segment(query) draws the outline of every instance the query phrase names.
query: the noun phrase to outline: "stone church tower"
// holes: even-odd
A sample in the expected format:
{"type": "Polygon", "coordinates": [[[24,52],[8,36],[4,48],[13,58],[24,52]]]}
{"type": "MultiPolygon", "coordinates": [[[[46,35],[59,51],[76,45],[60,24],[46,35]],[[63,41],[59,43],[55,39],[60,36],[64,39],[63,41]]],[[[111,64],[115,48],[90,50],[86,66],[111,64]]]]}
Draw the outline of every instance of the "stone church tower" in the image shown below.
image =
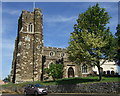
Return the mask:
{"type": "Polygon", "coordinates": [[[37,79],[37,81],[39,77],[40,79],[41,74],[41,70],[37,68],[41,68],[42,66],[42,55],[43,39],[42,26],[43,28],[42,21],[42,15],[41,10],[36,8],[35,10],[34,8],[34,12],[30,13],[29,11],[25,11],[23,10],[21,15],[18,21],[18,35],[15,42],[14,58],[13,62],[12,71],[13,78],[12,79],[13,82],[26,81],[33,81],[33,79],[37,79]]]}
{"type": "Polygon", "coordinates": [[[64,69],[63,78],[76,77],[83,76],[85,75],[81,72],[89,74],[90,73],[90,69],[85,66],[83,66],[79,66],[68,60],[68,55],[66,51],[67,50],[63,48],[47,47],[43,46],[43,23],[41,10],[39,8],[35,8],[34,11],[35,12],[31,12],[23,10],[20,17],[18,21],[18,33],[17,37],[15,41],[15,47],[14,51],[12,64],[11,79],[12,82],[16,83],[30,81],[44,80],[51,79],[45,74],[44,73],[44,68],[48,68],[51,63],[55,63],[60,60],[63,59],[64,65],[64,69]],[[81,67],[84,69],[82,70],[81,71],[81,67]],[[46,59],[46,60],[43,59],[47,58],[46,59]]]}

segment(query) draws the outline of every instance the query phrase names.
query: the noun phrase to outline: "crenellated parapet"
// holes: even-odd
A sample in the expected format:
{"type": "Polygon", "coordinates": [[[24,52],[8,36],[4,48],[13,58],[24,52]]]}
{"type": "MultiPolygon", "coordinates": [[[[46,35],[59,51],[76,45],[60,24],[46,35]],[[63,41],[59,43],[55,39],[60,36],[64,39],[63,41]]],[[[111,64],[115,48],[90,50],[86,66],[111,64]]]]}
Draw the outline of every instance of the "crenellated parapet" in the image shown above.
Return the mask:
{"type": "Polygon", "coordinates": [[[62,48],[52,47],[44,47],[44,50],[53,50],[66,51],[67,49],[66,48],[62,48]]]}
{"type": "Polygon", "coordinates": [[[43,55],[46,56],[47,59],[45,60],[49,59],[47,60],[51,59],[55,59],[56,60],[62,58],[67,58],[68,54],[67,53],[67,49],[66,48],[62,48],[52,47],[43,47],[43,55]]]}
{"type": "Polygon", "coordinates": [[[42,18],[42,13],[40,9],[41,8],[35,8],[33,12],[27,11],[26,10],[22,10],[21,16],[20,17],[18,21],[18,32],[24,32],[27,33],[25,32],[30,33],[38,33],[42,32],[43,25],[42,18]]]}

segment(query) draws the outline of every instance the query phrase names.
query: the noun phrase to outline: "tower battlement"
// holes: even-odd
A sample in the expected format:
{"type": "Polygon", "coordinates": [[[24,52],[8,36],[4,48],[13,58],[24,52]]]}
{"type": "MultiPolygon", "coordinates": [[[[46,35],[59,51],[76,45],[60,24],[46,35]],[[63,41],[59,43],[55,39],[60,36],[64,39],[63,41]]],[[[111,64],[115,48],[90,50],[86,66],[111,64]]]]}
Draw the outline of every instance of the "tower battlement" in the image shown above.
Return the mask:
{"type": "Polygon", "coordinates": [[[66,48],[62,48],[52,47],[44,47],[44,50],[59,50],[64,51],[62,50],[66,51],[67,49],[66,48]]]}
{"type": "Polygon", "coordinates": [[[36,12],[36,11],[42,13],[41,9],[39,8],[34,8],[34,11],[32,12],[24,10],[22,10],[22,14],[27,13],[35,14],[33,13],[36,12]]]}
{"type": "Polygon", "coordinates": [[[24,10],[23,9],[20,17],[18,21],[18,32],[22,32],[20,31],[27,32],[42,32],[42,26],[43,28],[42,23],[42,13],[40,9],[41,8],[35,8],[33,12],[28,11],[24,10]]]}

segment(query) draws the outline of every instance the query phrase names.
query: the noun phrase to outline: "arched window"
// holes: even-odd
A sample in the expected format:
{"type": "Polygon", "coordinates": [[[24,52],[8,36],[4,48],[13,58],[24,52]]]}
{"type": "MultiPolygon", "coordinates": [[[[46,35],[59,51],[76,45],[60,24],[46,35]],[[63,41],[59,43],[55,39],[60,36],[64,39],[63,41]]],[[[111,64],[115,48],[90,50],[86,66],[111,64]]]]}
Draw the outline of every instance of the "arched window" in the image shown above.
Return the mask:
{"type": "Polygon", "coordinates": [[[87,73],[88,71],[87,67],[84,63],[82,66],[82,73],[87,73]]]}
{"type": "Polygon", "coordinates": [[[55,56],[55,52],[53,51],[52,50],[49,54],[50,58],[52,56],[55,56]]]}
{"type": "Polygon", "coordinates": [[[60,56],[63,57],[65,56],[65,53],[61,53],[60,56]]]}
{"type": "Polygon", "coordinates": [[[30,24],[28,28],[29,30],[27,31],[31,32],[30,28],[31,26],[30,24]]]}
{"type": "Polygon", "coordinates": [[[32,23],[31,22],[28,26],[28,32],[33,32],[34,30],[33,31],[34,28],[32,23]]]}

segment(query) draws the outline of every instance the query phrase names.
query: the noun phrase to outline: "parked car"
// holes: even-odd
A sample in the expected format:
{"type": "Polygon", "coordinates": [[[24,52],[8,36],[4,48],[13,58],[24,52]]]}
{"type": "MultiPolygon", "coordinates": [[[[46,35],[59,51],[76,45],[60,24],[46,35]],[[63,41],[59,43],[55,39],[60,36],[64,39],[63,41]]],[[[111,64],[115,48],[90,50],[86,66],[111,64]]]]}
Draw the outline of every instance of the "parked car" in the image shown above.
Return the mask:
{"type": "Polygon", "coordinates": [[[47,87],[46,89],[43,85],[37,84],[29,84],[25,87],[24,92],[24,94],[25,96],[30,95],[38,96],[39,95],[47,95],[48,93],[47,87]]]}

